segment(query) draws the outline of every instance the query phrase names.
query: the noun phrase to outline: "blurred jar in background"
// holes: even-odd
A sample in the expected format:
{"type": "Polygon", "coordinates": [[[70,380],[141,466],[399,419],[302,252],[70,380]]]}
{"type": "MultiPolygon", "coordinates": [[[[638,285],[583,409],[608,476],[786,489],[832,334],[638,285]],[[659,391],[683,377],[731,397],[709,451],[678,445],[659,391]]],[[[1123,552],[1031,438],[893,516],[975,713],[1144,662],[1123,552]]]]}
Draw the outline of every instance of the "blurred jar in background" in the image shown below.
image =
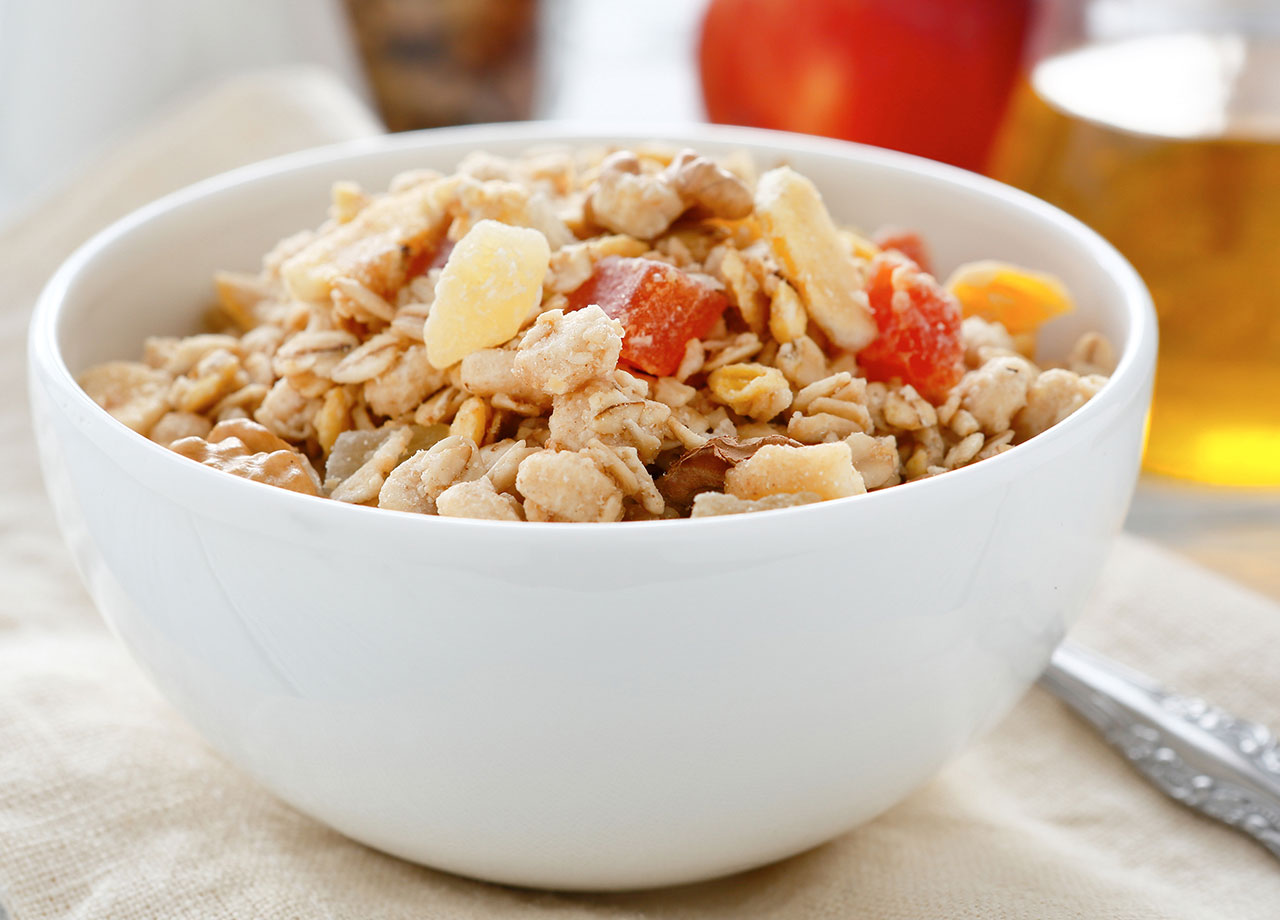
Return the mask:
{"type": "Polygon", "coordinates": [[[1033,65],[1015,103],[992,164],[992,173],[1073,213],[1104,235],[1131,260],[1151,289],[1159,315],[1161,344],[1146,464],[1149,470],[1216,484],[1280,487],[1280,3],[1262,0],[1046,0],[1035,40],[1033,65]]]}
{"type": "Polygon", "coordinates": [[[370,83],[387,127],[393,131],[468,123],[518,120],[530,117],[534,90],[537,0],[346,0],[370,83]]]}

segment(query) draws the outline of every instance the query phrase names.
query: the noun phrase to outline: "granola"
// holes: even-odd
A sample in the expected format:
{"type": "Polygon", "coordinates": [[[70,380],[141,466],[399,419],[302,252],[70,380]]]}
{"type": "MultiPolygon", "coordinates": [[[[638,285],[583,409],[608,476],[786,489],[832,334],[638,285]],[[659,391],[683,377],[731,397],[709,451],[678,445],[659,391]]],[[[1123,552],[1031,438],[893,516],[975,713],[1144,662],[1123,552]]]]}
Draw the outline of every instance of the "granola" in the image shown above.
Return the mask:
{"type": "Polygon", "coordinates": [[[197,336],[149,338],[141,362],[113,361],[89,369],[79,379],[86,392],[120,422],[180,454],[231,474],[332,500],[424,514],[506,521],[607,522],[738,514],[850,497],[957,469],[1003,453],[1065,419],[1101,389],[1117,361],[1111,344],[1096,331],[1083,335],[1060,367],[1042,366],[1032,357],[1038,326],[1072,308],[1068,291],[1054,277],[1001,262],[969,263],[938,282],[919,234],[891,227],[870,233],[836,224],[812,182],[785,166],[758,175],[744,156],[716,157],[658,147],[547,153],[512,159],[474,153],[450,177],[427,169],[401,174],[383,194],[344,181],[333,188],[328,222],[277,244],[256,274],[225,272],[216,275],[217,323],[197,336]]]}

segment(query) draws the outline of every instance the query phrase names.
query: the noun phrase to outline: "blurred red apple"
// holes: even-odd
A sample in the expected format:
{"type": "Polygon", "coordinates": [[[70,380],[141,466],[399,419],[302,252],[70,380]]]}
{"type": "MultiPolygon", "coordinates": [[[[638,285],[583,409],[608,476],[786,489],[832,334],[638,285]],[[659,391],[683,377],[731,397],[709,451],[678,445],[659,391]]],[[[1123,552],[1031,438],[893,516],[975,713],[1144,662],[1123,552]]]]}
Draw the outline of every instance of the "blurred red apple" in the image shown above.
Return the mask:
{"type": "Polygon", "coordinates": [[[702,90],[711,121],[813,133],[897,149],[981,171],[1016,76],[1032,0],[712,0],[704,18],[699,50],[702,90]]]}

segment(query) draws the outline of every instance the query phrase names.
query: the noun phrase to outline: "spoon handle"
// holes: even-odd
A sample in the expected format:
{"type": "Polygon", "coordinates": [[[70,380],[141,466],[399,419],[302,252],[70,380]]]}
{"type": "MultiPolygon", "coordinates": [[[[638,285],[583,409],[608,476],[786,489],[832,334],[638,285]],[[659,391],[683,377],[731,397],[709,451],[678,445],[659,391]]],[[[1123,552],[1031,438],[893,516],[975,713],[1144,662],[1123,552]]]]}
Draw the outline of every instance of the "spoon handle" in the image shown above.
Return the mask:
{"type": "Polygon", "coordinates": [[[1144,776],[1169,797],[1250,835],[1280,859],[1280,743],[1265,726],[1239,719],[1200,699],[1166,691],[1148,677],[1079,646],[1065,641],[1055,652],[1039,683],[1085,718],[1144,776]]]}

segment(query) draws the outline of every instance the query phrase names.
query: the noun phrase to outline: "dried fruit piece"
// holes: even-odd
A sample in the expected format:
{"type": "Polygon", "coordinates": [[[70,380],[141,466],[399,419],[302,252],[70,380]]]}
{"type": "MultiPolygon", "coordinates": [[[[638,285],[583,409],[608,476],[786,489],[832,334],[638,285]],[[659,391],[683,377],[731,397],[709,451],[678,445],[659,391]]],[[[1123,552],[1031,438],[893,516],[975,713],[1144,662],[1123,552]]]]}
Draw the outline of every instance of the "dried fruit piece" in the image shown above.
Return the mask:
{"type": "Polygon", "coordinates": [[[999,321],[1011,335],[1033,332],[1044,322],[1074,309],[1073,301],[1062,282],[1053,275],[1034,271],[998,261],[978,261],[960,266],[948,279],[945,287],[959,301],[964,317],[977,316],[989,321],[999,321]]]}
{"type": "Polygon", "coordinates": [[[876,336],[876,327],[867,304],[858,263],[839,235],[815,186],[807,179],[787,167],[779,167],[762,175],[756,192],[755,208],[763,230],[787,277],[804,299],[811,317],[835,344],[850,350],[862,349],[876,336]]]}
{"type": "Polygon", "coordinates": [[[296,300],[327,302],[335,280],[344,276],[353,279],[380,296],[390,300],[407,279],[424,270],[446,228],[449,202],[454,190],[450,182],[424,182],[402,192],[377,197],[346,223],[338,223],[283,262],[282,272],[287,290],[296,300]]]}
{"type": "Polygon", "coordinates": [[[960,309],[954,299],[911,261],[890,251],[873,259],[868,289],[869,301],[879,332],[878,337],[858,354],[858,361],[868,380],[887,381],[897,377],[931,401],[940,402],[964,372],[960,309]]]}
{"type": "Polygon", "coordinates": [[[807,315],[794,289],[787,282],[779,280],[771,300],[768,323],[770,334],[780,343],[789,343],[805,334],[807,326],[807,315]]]}
{"type": "Polygon", "coordinates": [[[702,338],[713,328],[728,304],[726,296],[710,284],[663,262],[642,258],[607,257],[599,262],[586,282],[568,295],[568,312],[596,303],[608,316],[622,322],[625,331],[620,360],[655,376],[671,376],[677,371],[690,340],[702,338]]]}
{"type": "Polygon", "coordinates": [[[501,344],[515,335],[530,312],[541,300],[543,282],[550,260],[550,249],[544,236],[536,230],[481,220],[454,247],[436,285],[436,295],[424,327],[423,337],[429,362],[438,369],[449,367],[476,350],[501,344]]]}
{"type": "Polygon", "coordinates": [[[866,490],[861,477],[853,464],[850,446],[841,441],[831,443],[799,447],[767,445],[762,447],[751,457],[729,470],[725,477],[725,491],[738,498],[754,500],[781,493],[814,492],[826,500],[861,494],[866,490]]]}
{"type": "Polygon", "coordinates": [[[331,491],[330,497],[336,500],[356,504],[372,503],[378,496],[387,476],[398,464],[405,455],[412,433],[406,425],[391,430],[386,439],[374,450],[369,459],[331,491]]]}
{"type": "Polygon", "coordinates": [[[923,239],[916,231],[889,226],[879,228],[873,235],[874,244],[881,250],[895,250],[913,261],[923,271],[933,274],[932,261],[923,239]]]}
{"type": "Polygon", "coordinates": [[[749,439],[729,437],[713,437],[701,446],[686,453],[673,463],[656,484],[666,501],[683,513],[687,513],[696,496],[704,492],[723,490],[726,471],[750,457],[764,445],[800,446],[799,443],[779,434],[749,439]]]}

